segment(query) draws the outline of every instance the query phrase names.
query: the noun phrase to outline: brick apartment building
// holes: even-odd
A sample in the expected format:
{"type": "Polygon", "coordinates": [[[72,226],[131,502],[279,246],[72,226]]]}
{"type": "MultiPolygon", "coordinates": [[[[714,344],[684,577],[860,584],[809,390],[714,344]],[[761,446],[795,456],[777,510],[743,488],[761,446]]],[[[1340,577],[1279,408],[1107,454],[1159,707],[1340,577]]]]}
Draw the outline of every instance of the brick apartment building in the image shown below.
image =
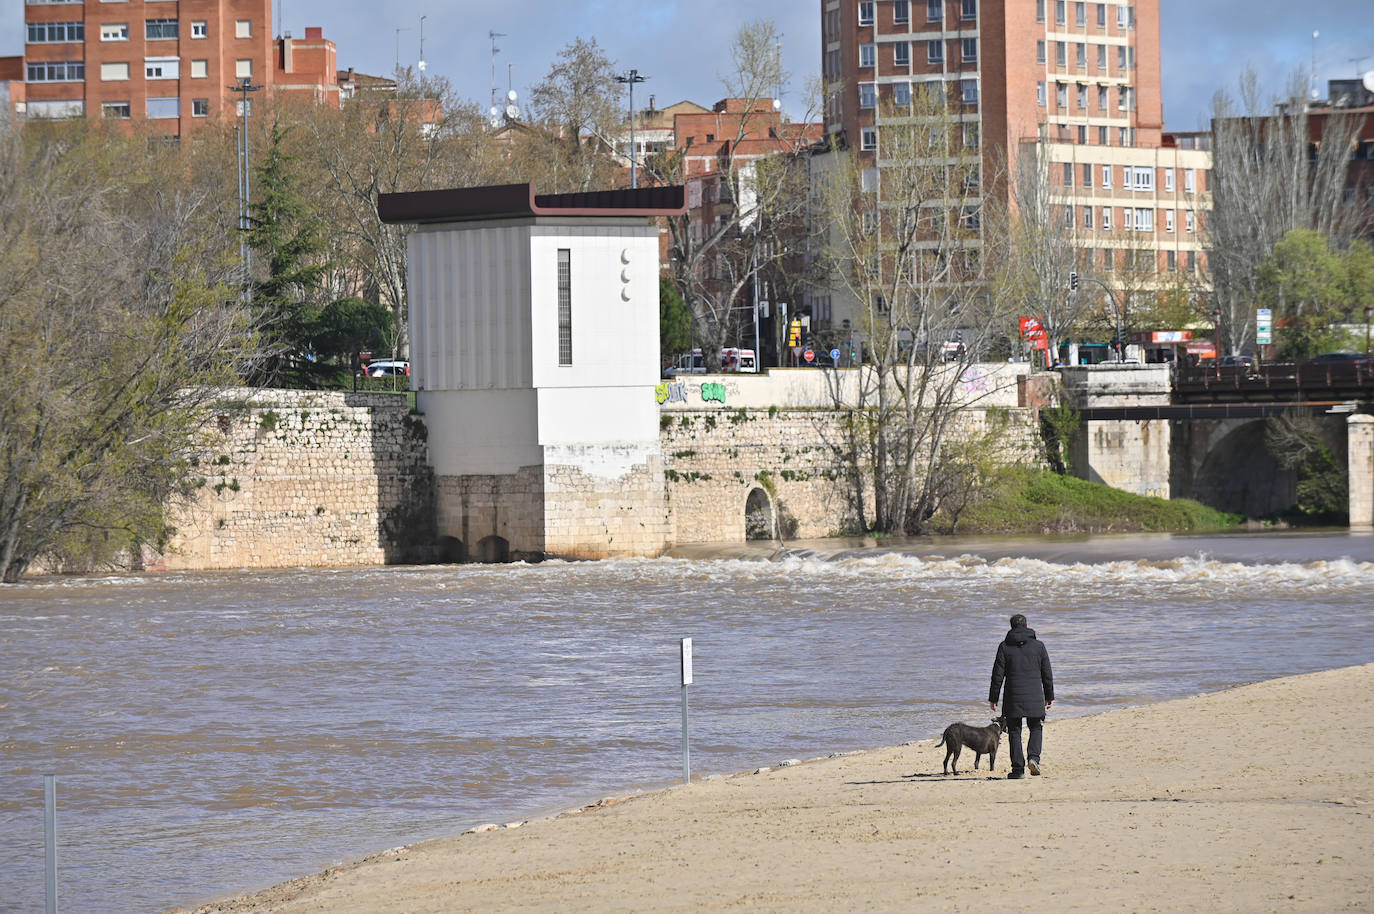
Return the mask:
{"type": "Polygon", "coordinates": [[[22,97],[10,90],[12,113],[23,118],[91,116],[146,121],[170,136],[181,137],[203,120],[237,114],[240,101],[230,86],[245,78],[267,91],[338,106],[336,49],[319,28],[307,28],[305,38],[272,37],[270,0],[93,0],[26,0],[22,97]]]}
{"type": "MultiPolygon", "coordinates": [[[[1205,284],[1206,267],[1201,236],[1208,204],[1207,181],[1210,158],[1205,135],[1175,137],[1163,133],[1159,0],[1132,0],[1128,3],[1040,0],[820,0],[825,126],[840,154],[858,155],[880,197],[882,120],[911,107],[914,93],[923,86],[942,91],[962,129],[968,158],[982,168],[979,184],[988,193],[1009,193],[996,176],[1013,173],[1015,157],[1035,150],[1048,159],[1051,197],[1082,250],[1082,270],[1112,284],[1114,271],[1156,269],[1160,287],[1180,278],[1205,284]]],[[[824,299],[814,308],[819,326],[844,327],[846,306],[824,299]]]]}

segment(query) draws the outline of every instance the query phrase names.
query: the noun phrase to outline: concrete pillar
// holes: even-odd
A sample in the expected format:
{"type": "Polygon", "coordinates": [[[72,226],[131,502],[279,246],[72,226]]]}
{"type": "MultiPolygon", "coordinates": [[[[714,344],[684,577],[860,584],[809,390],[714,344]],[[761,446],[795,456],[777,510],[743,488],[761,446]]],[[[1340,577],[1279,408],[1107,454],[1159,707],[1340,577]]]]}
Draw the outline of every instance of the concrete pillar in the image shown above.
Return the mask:
{"type": "Polygon", "coordinates": [[[1348,498],[1349,524],[1351,528],[1369,528],[1374,525],[1374,416],[1357,414],[1352,414],[1347,419],[1348,449],[1348,498]]]}

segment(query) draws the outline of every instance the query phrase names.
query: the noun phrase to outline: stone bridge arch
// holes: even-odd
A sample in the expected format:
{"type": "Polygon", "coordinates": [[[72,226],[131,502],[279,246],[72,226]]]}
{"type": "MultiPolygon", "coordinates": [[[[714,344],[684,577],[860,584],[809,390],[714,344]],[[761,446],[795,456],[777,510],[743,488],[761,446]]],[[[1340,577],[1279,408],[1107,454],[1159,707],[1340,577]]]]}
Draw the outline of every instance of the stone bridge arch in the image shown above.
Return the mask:
{"type": "Polygon", "coordinates": [[[1214,508],[1253,517],[1269,516],[1292,507],[1296,500],[1296,477],[1292,470],[1282,468],[1265,446],[1265,419],[1192,420],[1177,422],[1172,438],[1177,451],[1172,462],[1175,480],[1171,487],[1176,495],[1191,498],[1214,508]]]}

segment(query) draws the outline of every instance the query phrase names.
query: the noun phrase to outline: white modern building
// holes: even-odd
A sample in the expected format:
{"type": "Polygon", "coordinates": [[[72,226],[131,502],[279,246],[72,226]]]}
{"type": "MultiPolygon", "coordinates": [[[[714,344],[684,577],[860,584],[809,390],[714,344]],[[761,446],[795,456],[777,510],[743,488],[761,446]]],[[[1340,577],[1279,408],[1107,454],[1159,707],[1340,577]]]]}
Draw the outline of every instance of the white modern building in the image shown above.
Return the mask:
{"type": "Polygon", "coordinates": [[[385,222],[418,224],[409,241],[409,305],[413,386],[429,432],[429,457],[435,473],[438,532],[455,560],[501,561],[509,557],[658,555],[671,537],[659,441],[659,410],[653,394],[659,379],[659,232],[652,218],[685,212],[682,187],[536,196],[532,184],[513,185],[381,195],[378,211],[385,222]]]}

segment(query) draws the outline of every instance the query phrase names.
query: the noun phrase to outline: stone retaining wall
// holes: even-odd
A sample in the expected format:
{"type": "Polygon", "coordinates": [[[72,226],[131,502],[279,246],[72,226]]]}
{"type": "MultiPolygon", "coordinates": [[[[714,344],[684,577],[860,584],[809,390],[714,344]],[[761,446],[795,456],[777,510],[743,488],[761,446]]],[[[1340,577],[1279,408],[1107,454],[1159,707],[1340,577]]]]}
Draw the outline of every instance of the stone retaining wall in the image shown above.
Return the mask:
{"type": "Polygon", "coordinates": [[[201,481],[195,504],[180,512],[174,523],[179,531],[164,554],[144,557],[146,567],[168,569],[207,569],[371,565],[431,558],[434,541],[432,481],[427,462],[425,423],[410,414],[407,397],[388,394],[243,389],[226,391],[215,410],[206,446],[195,471],[201,481]]]}

